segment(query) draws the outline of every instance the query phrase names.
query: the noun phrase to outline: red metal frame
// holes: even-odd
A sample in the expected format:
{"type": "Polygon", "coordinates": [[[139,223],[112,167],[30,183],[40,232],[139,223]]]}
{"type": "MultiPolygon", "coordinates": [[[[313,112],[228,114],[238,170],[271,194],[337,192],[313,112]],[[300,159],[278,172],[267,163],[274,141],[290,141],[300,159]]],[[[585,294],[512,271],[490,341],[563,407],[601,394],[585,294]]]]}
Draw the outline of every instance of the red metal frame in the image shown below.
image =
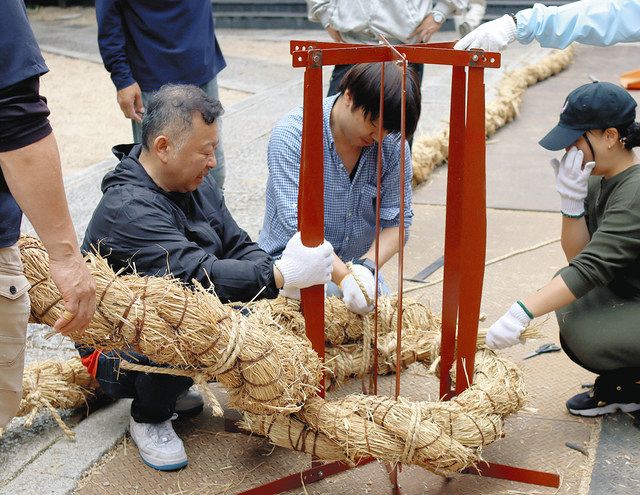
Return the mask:
{"type": "MultiPolygon", "coordinates": [[[[406,75],[407,62],[452,66],[452,75],[443,293],[440,380],[440,394],[443,400],[451,399],[472,384],[477,332],[483,281],[486,244],[485,125],[484,69],[500,67],[500,53],[452,50],[453,43],[441,43],[393,46],[386,44],[373,46],[293,40],[290,44],[293,67],[305,67],[303,125],[298,204],[298,218],[303,244],[317,247],[324,239],[323,131],[322,118],[322,66],[329,65],[394,61],[401,61],[406,75]],[[455,388],[449,377],[455,359],[457,370],[455,388]]],[[[251,489],[242,494],[273,494],[296,488],[348,469],[348,465],[338,462],[324,464],[313,459],[311,468],[251,489]]],[[[302,300],[307,334],[315,351],[324,360],[324,294],[321,285],[302,290],[302,300]]],[[[464,472],[552,487],[559,487],[559,475],[498,464],[483,463],[464,472]]],[[[400,228],[397,366],[395,396],[400,392],[402,297],[404,229],[400,228]]],[[[396,466],[389,471],[394,493],[399,493],[398,470],[396,466]]],[[[401,178],[400,225],[403,225],[404,182],[401,178]]],[[[374,340],[377,340],[377,309],[378,293],[375,289],[374,340]]],[[[377,393],[376,364],[368,390],[377,393]]],[[[405,86],[403,81],[402,136],[404,141],[405,86]]],[[[382,155],[378,153],[378,181],[380,181],[382,155]]],[[[383,89],[381,89],[380,123],[384,109],[383,89]]],[[[401,147],[401,176],[404,172],[404,147],[401,147]]],[[[377,222],[376,241],[381,228],[377,222]]],[[[320,395],[324,398],[324,378],[320,395]]],[[[378,360],[376,347],[374,363],[378,360]]],[[[378,253],[376,249],[376,267],[378,263],[378,253]]],[[[378,183],[378,210],[380,204],[378,183]]],[[[368,459],[358,465],[372,461],[368,459]]]]}

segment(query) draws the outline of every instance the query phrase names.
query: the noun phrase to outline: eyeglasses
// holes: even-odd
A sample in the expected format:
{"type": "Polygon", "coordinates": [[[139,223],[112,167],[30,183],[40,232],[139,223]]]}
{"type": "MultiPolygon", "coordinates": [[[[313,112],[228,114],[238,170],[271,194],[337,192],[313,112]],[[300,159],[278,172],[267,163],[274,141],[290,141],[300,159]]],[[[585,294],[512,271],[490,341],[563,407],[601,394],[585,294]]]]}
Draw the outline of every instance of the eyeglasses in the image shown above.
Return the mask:
{"type": "Polygon", "coordinates": [[[592,156],[592,157],[595,161],[595,153],[591,143],[587,135],[588,130],[587,132],[586,132],[582,135],[584,138],[591,152],[592,156]]]}

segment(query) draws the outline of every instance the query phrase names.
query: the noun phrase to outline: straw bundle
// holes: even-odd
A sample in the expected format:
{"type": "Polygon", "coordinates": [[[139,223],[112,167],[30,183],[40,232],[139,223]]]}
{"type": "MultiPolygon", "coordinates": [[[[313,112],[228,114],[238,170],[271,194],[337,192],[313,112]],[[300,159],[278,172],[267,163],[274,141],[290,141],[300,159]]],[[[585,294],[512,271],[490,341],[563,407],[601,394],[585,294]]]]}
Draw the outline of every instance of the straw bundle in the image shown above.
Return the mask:
{"type": "MultiPolygon", "coordinates": [[[[214,377],[230,390],[230,403],[235,407],[255,413],[298,410],[308,395],[314,393],[321,375],[320,361],[305,340],[284,332],[256,326],[252,321],[220,303],[217,298],[200,287],[192,292],[174,279],[162,278],[118,277],[101,257],[87,256],[89,266],[96,283],[97,309],[89,328],[83,334],[71,336],[77,342],[104,350],[131,349],[146,355],[157,363],[170,365],[182,371],[191,371],[196,382],[202,383],[214,377]]],[[[21,237],[20,247],[26,275],[31,284],[32,315],[38,321],[51,325],[63,312],[61,297],[49,276],[47,253],[35,238],[21,237]]]]}
{"type": "MultiPolygon", "coordinates": [[[[479,460],[482,447],[502,437],[503,417],[522,408],[525,396],[522,374],[516,366],[498,357],[489,348],[477,351],[473,385],[449,402],[410,401],[403,398],[395,399],[355,394],[331,402],[316,398],[307,400],[302,410],[289,417],[289,421],[301,420],[311,428],[339,444],[350,460],[356,461],[360,458],[372,456],[386,461],[420,465],[438,474],[446,474],[463,469],[479,460]]],[[[263,428],[255,432],[266,434],[274,444],[299,450],[285,435],[289,426],[286,420],[280,419],[277,426],[268,432],[263,428]]],[[[262,418],[263,423],[270,423],[272,419],[262,418]]],[[[243,427],[251,427],[250,422],[245,421],[243,427]]],[[[322,451],[316,450],[317,455],[322,459],[322,451]]]]}
{"type": "MultiPolygon", "coordinates": [[[[326,376],[326,387],[330,389],[343,383],[354,376],[360,378],[371,373],[373,368],[372,354],[373,350],[362,341],[338,346],[330,346],[325,348],[325,366],[328,372],[326,376]]],[[[439,377],[440,336],[441,326],[439,318],[431,315],[433,323],[429,326],[419,327],[406,327],[402,333],[401,369],[405,369],[411,364],[418,362],[429,368],[432,373],[439,377]]],[[[397,349],[397,336],[394,332],[380,336],[378,343],[378,365],[377,374],[382,375],[394,373],[396,369],[397,349]]],[[[532,339],[539,338],[540,334],[535,326],[530,326],[523,334],[522,339],[532,339]]],[[[484,347],[487,329],[479,329],[477,336],[477,344],[478,348],[484,347]]]]}
{"type": "Polygon", "coordinates": [[[310,454],[323,460],[330,461],[337,460],[352,463],[352,459],[349,459],[340,445],[323,434],[313,430],[306,424],[292,416],[278,415],[257,415],[246,412],[238,423],[238,427],[261,436],[269,437],[273,443],[290,449],[310,454]]]}
{"type": "Polygon", "coordinates": [[[309,399],[301,411],[290,416],[261,416],[258,423],[253,415],[247,414],[239,426],[254,433],[267,436],[275,445],[311,453],[309,448],[303,449],[299,442],[293,441],[289,432],[302,424],[318,434],[323,443],[317,442],[314,453],[320,459],[329,460],[334,458],[336,444],[347,462],[354,463],[363,458],[372,457],[394,463],[417,464],[438,474],[448,474],[472,464],[478,459],[477,449],[467,447],[448,436],[437,424],[422,421],[420,403],[402,402],[375,396],[352,395],[338,401],[328,401],[318,398],[309,399]]]}
{"type": "Polygon", "coordinates": [[[47,409],[52,415],[58,424],[69,436],[74,437],[73,432],[65,425],[56,409],[73,409],[83,405],[96,387],[96,383],[77,357],[64,362],[48,361],[33,364],[25,368],[23,379],[23,396],[16,416],[27,416],[25,426],[29,428],[38,413],[43,409],[47,409]]]}
{"type": "MultiPolygon", "coordinates": [[[[348,310],[342,299],[335,297],[327,297],[325,301],[325,342],[332,345],[338,345],[359,340],[365,336],[373,334],[373,313],[362,316],[348,310]]],[[[299,336],[305,336],[305,322],[298,300],[280,297],[272,300],[262,300],[251,303],[247,307],[255,316],[256,320],[263,320],[264,325],[275,325],[289,332],[299,336]]],[[[427,307],[417,301],[406,298],[403,301],[403,328],[430,328],[438,324],[437,320],[427,307]]],[[[380,297],[378,301],[378,334],[383,335],[396,332],[397,322],[397,297],[380,297]]]]}
{"type": "MultiPolygon", "coordinates": [[[[527,87],[563,71],[571,62],[574,54],[573,47],[559,51],[554,51],[549,55],[536,63],[528,65],[515,71],[505,73],[498,86],[497,98],[486,105],[485,114],[486,135],[491,136],[500,128],[517,117],[522,100],[527,87]]],[[[447,160],[448,154],[449,128],[446,127],[432,135],[418,137],[414,141],[412,149],[413,169],[413,186],[417,185],[427,180],[434,168],[447,160]]]]}
{"type": "MultiPolygon", "coordinates": [[[[102,258],[89,256],[89,265],[96,280],[99,307],[89,330],[75,337],[78,342],[110,349],[125,348],[144,352],[152,359],[175,367],[168,372],[194,373],[196,378],[215,377],[230,390],[231,405],[249,412],[242,423],[244,427],[268,436],[275,444],[311,453],[328,460],[341,459],[353,462],[365,457],[419,465],[441,474],[460,470],[478,461],[482,447],[500,437],[503,417],[518,410],[525,401],[521,373],[515,365],[496,357],[492,351],[482,348],[477,352],[473,386],[449,402],[414,402],[403,399],[395,400],[373,396],[353,395],[334,401],[325,401],[314,394],[321,366],[307,339],[299,334],[303,329],[292,324],[289,330],[274,322],[283,315],[272,313],[269,306],[255,306],[248,318],[221,303],[215,296],[197,285],[193,292],[172,279],[134,276],[117,277],[102,258]]],[[[22,239],[21,246],[26,273],[32,284],[32,314],[40,320],[51,324],[61,312],[60,298],[47,274],[48,262],[45,251],[32,239],[22,239]]],[[[415,304],[407,314],[404,342],[415,346],[401,356],[403,366],[420,359],[436,368],[439,352],[439,321],[422,306],[415,304]]],[[[387,300],[382,304],[389,311],[381,326],[388,331],[380,337],[379,347],[385,354],[381,369],[389,371],[395,364],[394,302],[387,300]]],[[[88,390],[90,380],[80,370],[77,359],[71,373],[58,366],[50,366],[70,383],[78,382],[86,384],[73,398],[76,404],[88,390]]],[[[370,324],[364,324],[361,343],[346,344],[363,348],[362,369],[369,369],[372,342],[370,324]]],[[[40,369],[24,402],[33,404],[44,385],[40,369]]],[[[287,321],[300,321],[299,316],[287,313],[287,321]]],[[[59,407],[71,407],[72,399],[59,402],[59,407]]],[[[337,307],[335,300],[329,307],[337,307]]]]}
{"type": "Polygon", "coordinates": [[[572,47],[568,49],[554,52],[540,61],[517,70],[507,73],[500,82],[497,91],[498,97],[486,106],[486,136],[491,136],[500,128],[518,116],[520,106],[527,88],[560,72],[568,66],[573,59],[574,51],[572,47]]]}
{"type": "MultiPolygon", "coordinates": [[[[340,346],[326,347],[325,365],[329,371],[327,375],[327,386],[330,388],[340,384],[352,377],[361,377],[371,373],[373,364],[372,354],[373,350],[362,342],[358,342],[340,346]]],[[[414,362],[421,362],[426,365],[433,363],[439,353],[440,323],[434,316],[429,326],[419,327],[410,326],[403,328],[402,337],[401,369],[404,369],[414,362]]],[[[397,355],[397,335],[394,331],[379,337],[377,350],[378,354],[378,365],[377,374],[384,375],[395,372],[397,355]]]]}

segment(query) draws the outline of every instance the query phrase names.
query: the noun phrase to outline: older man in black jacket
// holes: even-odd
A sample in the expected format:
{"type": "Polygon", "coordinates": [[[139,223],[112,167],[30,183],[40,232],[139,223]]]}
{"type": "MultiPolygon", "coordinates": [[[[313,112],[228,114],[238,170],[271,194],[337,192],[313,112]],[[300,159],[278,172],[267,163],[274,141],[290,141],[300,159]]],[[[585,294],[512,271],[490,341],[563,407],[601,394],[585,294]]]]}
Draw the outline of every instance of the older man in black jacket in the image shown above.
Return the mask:
{"type": "MultiPolygon", "coordinates": [[[[113,151],[121,161],[116,168],[105,176],[102,185],[103,196],[87,228],[83,245],[83,251],[96,251],[105,256],[114,269],[136,270],[140,274],[161,276],[169,273],[189,285],[194,279],[206,287],[211,285],[222,301],[246,301],[256,297],[273,299],[281,288],[293,290],[329,282],[332,268],[332,247],[326,240],[320,247],[310,248],[303,246],[298,233],[290,240],[281,258],[275,261],[252,241],[246,232],[238,226],[227,209],[220,188],[206,177],[215,164],[215,150],[218,144],[218,130],[216,120],[222,113],[221,105],[195,86],[167,85],[152,96],[142,123],[142,144],[118,146],[113,151]]],[[[142,364],[153,364],[144,356],[131,352],[125,354],[109,353],[79,348],[84,363],[99,382],[104,392],[113,397],[132,397],[130,431],[145,463],[158,470],[175,470],[188,463],[183,444],[172,429],[171,420],[177,408],[176,402],[192,385],[191,379],[167,375],[119,371],[119,359],[125,359],[142,364]]],[[[191,409],[202,410],[202,402],[191,409]]]]}

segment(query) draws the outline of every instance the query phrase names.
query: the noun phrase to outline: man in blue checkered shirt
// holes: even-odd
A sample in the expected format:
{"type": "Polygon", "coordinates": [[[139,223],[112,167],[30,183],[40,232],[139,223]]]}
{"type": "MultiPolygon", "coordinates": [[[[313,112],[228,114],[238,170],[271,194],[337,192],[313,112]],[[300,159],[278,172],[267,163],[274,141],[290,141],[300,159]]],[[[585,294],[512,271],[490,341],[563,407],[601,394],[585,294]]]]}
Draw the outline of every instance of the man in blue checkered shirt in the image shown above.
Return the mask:
{"type": "MultiPolygon", "coordinates": [[[[381,64],[358,64],[343,78],[339,94],[323,99],[324,149],[324,206],[325,238],[334,246],[334,261],[332,281],[327,287],[327,294],[343,297],[348,308],[361,315],[371,311],[375,287],[374,275],[379,102],[381,81],[381,64]]],[[[261,248],[277,258],[288,240],[297,230],[297,208],[302,130],[302,108],[296,108],[277,124],[271,135],[268,150],[269,175],[266,190],[266,211],[258,242],[261,248]]],[[[400,178],[400,126],[402,69],[389,61],[385,66],[382,156],[381,225],[379,260],[381,266],[399,251],[400,178]]],[[[406,134],[409,138],[416,128],[421,106],[420,89],[415,74],[409,68],[406,89],[406,134]]],[[[405,240],[412,222],[411,195],[412,165],[409,146],[405,141],[405,220],[405,240]]],[[[380,280],[381,290],[388,292],[384,282],[380,280]]]]}

